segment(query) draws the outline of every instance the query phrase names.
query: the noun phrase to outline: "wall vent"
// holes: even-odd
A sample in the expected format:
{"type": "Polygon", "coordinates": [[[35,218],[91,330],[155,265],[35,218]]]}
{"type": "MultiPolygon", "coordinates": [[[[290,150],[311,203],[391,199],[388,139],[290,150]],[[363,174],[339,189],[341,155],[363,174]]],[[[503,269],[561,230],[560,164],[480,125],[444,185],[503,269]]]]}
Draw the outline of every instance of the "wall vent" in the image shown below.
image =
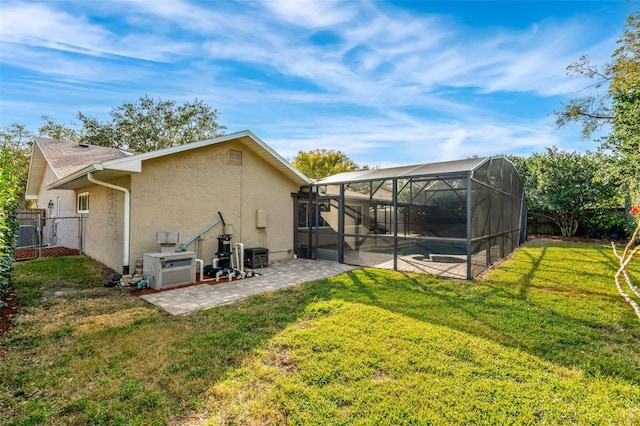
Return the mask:
{"type": "Polygon", "coordinates": [[[238,150],[230,149],[229,152],[229,163],[235,165],[242,165],[243,160],[242,151],[238,150]]]}

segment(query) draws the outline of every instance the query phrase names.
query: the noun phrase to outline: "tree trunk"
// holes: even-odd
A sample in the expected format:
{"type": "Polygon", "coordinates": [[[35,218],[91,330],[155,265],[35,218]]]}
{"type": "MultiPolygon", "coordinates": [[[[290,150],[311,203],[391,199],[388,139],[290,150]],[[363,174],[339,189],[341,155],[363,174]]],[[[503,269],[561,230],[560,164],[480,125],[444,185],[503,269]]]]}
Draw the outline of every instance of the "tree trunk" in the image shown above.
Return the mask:
{"type": "Polygon", "coordinates": [[[579,224],[579,222],[571,215],[568,216],[563,216],[559,218],[551,218],[559,227],[561,231],[562,236],[567,237],[573,237],[577,231],[579,224]]]}

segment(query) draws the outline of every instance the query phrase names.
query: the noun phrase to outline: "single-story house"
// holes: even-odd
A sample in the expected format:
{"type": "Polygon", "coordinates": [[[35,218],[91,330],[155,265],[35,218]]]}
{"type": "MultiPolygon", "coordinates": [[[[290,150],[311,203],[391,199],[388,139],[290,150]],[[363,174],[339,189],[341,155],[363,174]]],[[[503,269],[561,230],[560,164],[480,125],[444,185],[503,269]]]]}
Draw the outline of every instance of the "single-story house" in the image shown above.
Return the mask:
{"type": "Polygon", "coordinates": [[[294,249],[294,194],[312,182],[250,131],[242,131],[217,138],[134,155],[120,150],[37,137],[34,141],[26,194],[27,199],[35,201],[38,208],[46,209],[58,216],[81,214],[85,216],[83,252],[113,269],[125,271],[146,253],[161,251],[156,238],[157,233],[180,233],[180,242],[186,241],[219,219],[219,211],[228,227],[225,232],[221,223],[186,247],[207,263],[211,262],[219,244],[218,234],[231,233],[232,241],[243,243],[245,247],[268,248],[270,261],[291,257],[294,249]]]}
{"type": "Polygon", "coordinates": [[[526,239],[526,202],[522,182],[513,164],[503,157],[490,157],[342,173],[313,182],[248,130],[216,138],[136,155],[120,150],[35,137],[26,196],[51,215],[83,215],[82,252],[114,269],[126,271],[146,254],[160,251],[158,233],[180,234],[180,242],[206,264],[213,263],[221,243],[220,234],[230,235],[233,243],[242,243],[245,248],[267,249],[269,262],[297,256],[352,264],[426,273],[457,279],[473,279],[492,264],[508,255],[526,239]],[[218,223],[198,238],[194,238],[219,220],[219,211],[230,228],[218,223]]]}

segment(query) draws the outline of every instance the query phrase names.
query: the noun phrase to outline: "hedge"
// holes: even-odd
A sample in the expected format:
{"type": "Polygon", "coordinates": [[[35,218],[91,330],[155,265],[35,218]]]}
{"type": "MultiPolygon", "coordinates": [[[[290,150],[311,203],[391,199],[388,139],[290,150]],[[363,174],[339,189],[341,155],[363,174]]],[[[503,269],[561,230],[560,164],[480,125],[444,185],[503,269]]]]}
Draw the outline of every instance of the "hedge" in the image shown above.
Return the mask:
{"type": "Polygon", "coordinates": [[[16,190],[17,182],[15,171],[13,165],[11,152],[3,148],[0,152],[0,297],[4,297],[8,291],[8,287],[11,277],[12,264],[14,260],[16,240],[17,218],[16,214],[18,205],[16,190]]]}

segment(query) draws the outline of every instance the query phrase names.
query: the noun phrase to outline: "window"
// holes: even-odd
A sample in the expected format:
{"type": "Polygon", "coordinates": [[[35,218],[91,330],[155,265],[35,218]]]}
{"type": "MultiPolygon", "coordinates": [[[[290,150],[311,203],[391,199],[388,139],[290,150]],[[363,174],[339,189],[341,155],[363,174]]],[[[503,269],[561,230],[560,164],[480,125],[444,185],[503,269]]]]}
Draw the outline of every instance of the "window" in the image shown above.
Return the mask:
{"type": "Polygon", "coordinates": [[[77,213],[89,213],[89,195],[88,191],[83,193],[78,193],[77,196],[77,213]]]}

